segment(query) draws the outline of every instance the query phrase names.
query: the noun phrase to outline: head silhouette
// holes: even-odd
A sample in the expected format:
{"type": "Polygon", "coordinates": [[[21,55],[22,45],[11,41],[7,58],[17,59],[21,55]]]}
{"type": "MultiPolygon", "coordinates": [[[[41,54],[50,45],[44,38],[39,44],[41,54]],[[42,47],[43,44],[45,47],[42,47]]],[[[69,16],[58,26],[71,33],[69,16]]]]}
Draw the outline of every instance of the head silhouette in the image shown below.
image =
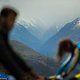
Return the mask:
{"type": "Polygon", "coordinates": [[[70,40],[69,39],[65,39],[65,40],[60,41],[59,45],[58,54],[57,54],[59,58],[62,58],[65,53],[73,53],[74,49],[76,45],[70,40]]]}
{"type": "Polygon", "coordinates": [[[8,7],[4,7],[1,11],[0,16],[0,24],[3,30],[4,28],[6,31],[10,31],[13,27],[14,23],[16,19],[17,13],[13,8],[8,7]]]}

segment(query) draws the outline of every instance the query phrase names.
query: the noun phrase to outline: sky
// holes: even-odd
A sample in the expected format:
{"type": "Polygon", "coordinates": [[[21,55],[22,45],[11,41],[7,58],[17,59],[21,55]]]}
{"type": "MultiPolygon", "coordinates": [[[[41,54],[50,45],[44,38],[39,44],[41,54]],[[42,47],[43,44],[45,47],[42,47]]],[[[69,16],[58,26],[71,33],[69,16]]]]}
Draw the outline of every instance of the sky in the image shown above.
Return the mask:
{"type": "Polygon", "coordinates": [[[51,26],[56,27],[58,29],[67,23],[77,18],[78,17],[80,17],[80,0],[0,0],[0,9],[4,6],[11,6],[17,9],[19,12],[18,22],[23,21],[30,23],[38,23],[42,25],[39,27],[44,28],[45,28],[45,30],[49,29],[50,27],[51,26]]]}

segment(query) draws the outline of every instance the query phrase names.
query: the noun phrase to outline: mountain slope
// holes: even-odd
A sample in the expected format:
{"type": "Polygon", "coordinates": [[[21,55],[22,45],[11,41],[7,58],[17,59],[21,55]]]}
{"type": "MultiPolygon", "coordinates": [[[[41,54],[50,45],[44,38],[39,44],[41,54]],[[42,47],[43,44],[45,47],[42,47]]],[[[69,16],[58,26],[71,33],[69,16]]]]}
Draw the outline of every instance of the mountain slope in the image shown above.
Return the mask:
{"type": "Polygon", "coordinates": [[[27,61],[28,64],[33,67],[34,71],[40,74],[45,76],[49,76],[55,74],[57,70],[57,66],[56,66],[54,61],[51,59],[49,59],[49,58],[42,55],[36,52],[30,48],[17,41],[12,40],[11,43],[11,44],[13,47],[15,51],[17,51],[20,56],[26,61],[27,61]]]}
{"type": "MultiPolygon", "coordinates": [[[[18,52],[18,53],[25,61],[26,62],[31,66],[36,73],[43,75],[47,77],[53,75],[55,75],[58,69],[59,69],[59,65],[58,67],[53,60],[53,59],[48,58],[36,52],[30,48],[29,48],[21,43],[17,41],[12,40],[11,43],[12,47],[13,45],[14,50],[18,52]]],[[[72,71],[70,75],[68,76],[70,77],[66,77],[68,78],[63,80],[69,80],[69,78],[73,77],[74,74],[79,73],[80,69],[79,71],[79,66],[73,71],[72,71]]]]}
{"type": "Polygon", "coordinates": [[[35,50],[41,45],[41,41],[27,30],[24,26],[20,24],[16,24],[14,28],[11,33],[10,38],[12,40],[16,40],[23,43],[23,44],[27,45],[31,48],[35,50]]]}
{"type": "Polygon", "coordinates": [[[44,34],[44,30],[40,27],[43,25],[39,24],[39,22],[37,22],[35,23],[33,19],[31,22],[28,22],[22,21],[19,23],[17,23],[23,26],[33,35],[40,40],[42,40],[42,35],[44,34]]]}
{"type": "Polygon", "coordinates": [[[24,44],[25,44],[31,48],[37,51],[51,36],[57,32],[57,29],[56,28],[52,26],[48,29],[44,28],[46,27],[42,28],[41,26],[44,26],[38,22],[39,23],[30,22],[32,23],[27,23],[23,21],[19,23],[16,23],[14,26],[14,28],[11,33],[10,38],[12,40],[16,40],[22,42],[24,44]]]}
{"type": "Polygon", "coordinates": [[[79,25],[80,18],[78,18],[73,21],[67,24],[55,35],[48,40],[39,50],[39,52],[46,55],[51,57],[54,56],[57,51],[58,47],[58,45],[59,41],[63,39],[64,38],[68,38],[76,42],[78,42],[80,39],[80,23],[79,25]]]}

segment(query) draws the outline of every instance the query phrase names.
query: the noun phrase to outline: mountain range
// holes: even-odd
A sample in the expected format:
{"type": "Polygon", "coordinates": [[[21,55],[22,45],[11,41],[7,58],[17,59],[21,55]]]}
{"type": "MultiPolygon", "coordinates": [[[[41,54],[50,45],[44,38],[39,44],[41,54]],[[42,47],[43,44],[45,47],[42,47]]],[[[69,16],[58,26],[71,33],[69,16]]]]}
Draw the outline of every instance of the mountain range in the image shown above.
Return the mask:
{"type": "Polygon", "coordinates": [[[31,48],[40,53],[49,57],[53,57],[54,56],[55,58],[56,53],[57,53],[59,41],[65,38],[71,39],[72,41],[77,42],[80,40],[80,35],[79,37],[80,31],[80,18],[78,18],[68,23],[58,31],[57,31],[56,27],[54,30],[54,26],[50,27],[50,29],[49,29],[45,32],[44,33],[43,38],[42,36],[43,32],[41,28],[39,27],[41,26],[38,22],[38,26],[37,24],[32,24],[32,23],[30,24],[26,23],[28,24],[24,23],[26,22],[16,23],[14,28],[11,32],[10,38],[11,40],[15,40],[20,42],[31,48]]]}
{"type": "Polygon", "coordinates": [[[41,53],[42,53],[50,57],[54,56],[55,57],[56,52],[57,54],[58,47],[60,40],[65,39],[69,39],[77,43],[78,42],[80,41],[80,18],[78,18],[76,19],[71,22],[67,24],[61,29],[60,30],[59,32],[58,32],[54,35],[43,45],[41,47],[38,51],[41,53]]]}
{"type": "Polygon", "coordinates": [[[40,40],[36,37],[26,28],[22,25],[18,23],[19,24],[15,24],[14,28],[11,32],[10,37],[11,40],[15,40],[21,42],[26,45],[35,50],[42,44],[40,40]]]}
{"type": "Polygon", "coordinates": [[[21,42],[31,48],[37,51],[50,37],[54,34],[56,33],[56,29],[53,28],[55,27],[52,27],[45,32],[42,28],[39,27],[41,26],[38,22],[38,25],[33,23],[33,22],[30,24],[23,21],[20,23],[16,23],[14,26],[13,30],[11,32],[10,36],[10,40],[15,40],[21,42]]]}

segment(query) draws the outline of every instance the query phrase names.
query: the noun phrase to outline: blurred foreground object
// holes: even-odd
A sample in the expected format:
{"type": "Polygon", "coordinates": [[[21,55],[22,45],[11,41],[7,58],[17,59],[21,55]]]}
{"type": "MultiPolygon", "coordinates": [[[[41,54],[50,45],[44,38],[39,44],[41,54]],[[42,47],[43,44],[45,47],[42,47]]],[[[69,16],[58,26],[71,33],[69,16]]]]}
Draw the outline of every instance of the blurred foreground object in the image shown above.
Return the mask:
{"type": "Polygon", "coordinates": [[[8,72],[9,74],[14,76],[17,80],[35,80],[36,75],[32,70],[23,60],[19,55],[16,55],[18,54],[14,51],[9,42],[9,33],[13,28],[15,26],[13,26],[15,22],[17,15],[18,15],[16,10],[12,8],[8,7],[5,7],[1,10],[0,15],[0,61],[1,65],[8,71],[4,71],[4,72],[8,72]]]}
{"type": "Polygon", "coordinates": [[[76,44],[70,40],[68,39],[64,39],[66,40],[62,40],[59,45],[59,48],[57,56],[59,63],[61,61],[66,53],[68,54],[68,57],[66,61],[63,61],[63,64],[61,65],[59,70],[58,71],[57,75],[61,75],[63,78],[67,77],[70,73],[70,72],[74,70],[76,66],[80,63],[80,43],[76,44]]]}

